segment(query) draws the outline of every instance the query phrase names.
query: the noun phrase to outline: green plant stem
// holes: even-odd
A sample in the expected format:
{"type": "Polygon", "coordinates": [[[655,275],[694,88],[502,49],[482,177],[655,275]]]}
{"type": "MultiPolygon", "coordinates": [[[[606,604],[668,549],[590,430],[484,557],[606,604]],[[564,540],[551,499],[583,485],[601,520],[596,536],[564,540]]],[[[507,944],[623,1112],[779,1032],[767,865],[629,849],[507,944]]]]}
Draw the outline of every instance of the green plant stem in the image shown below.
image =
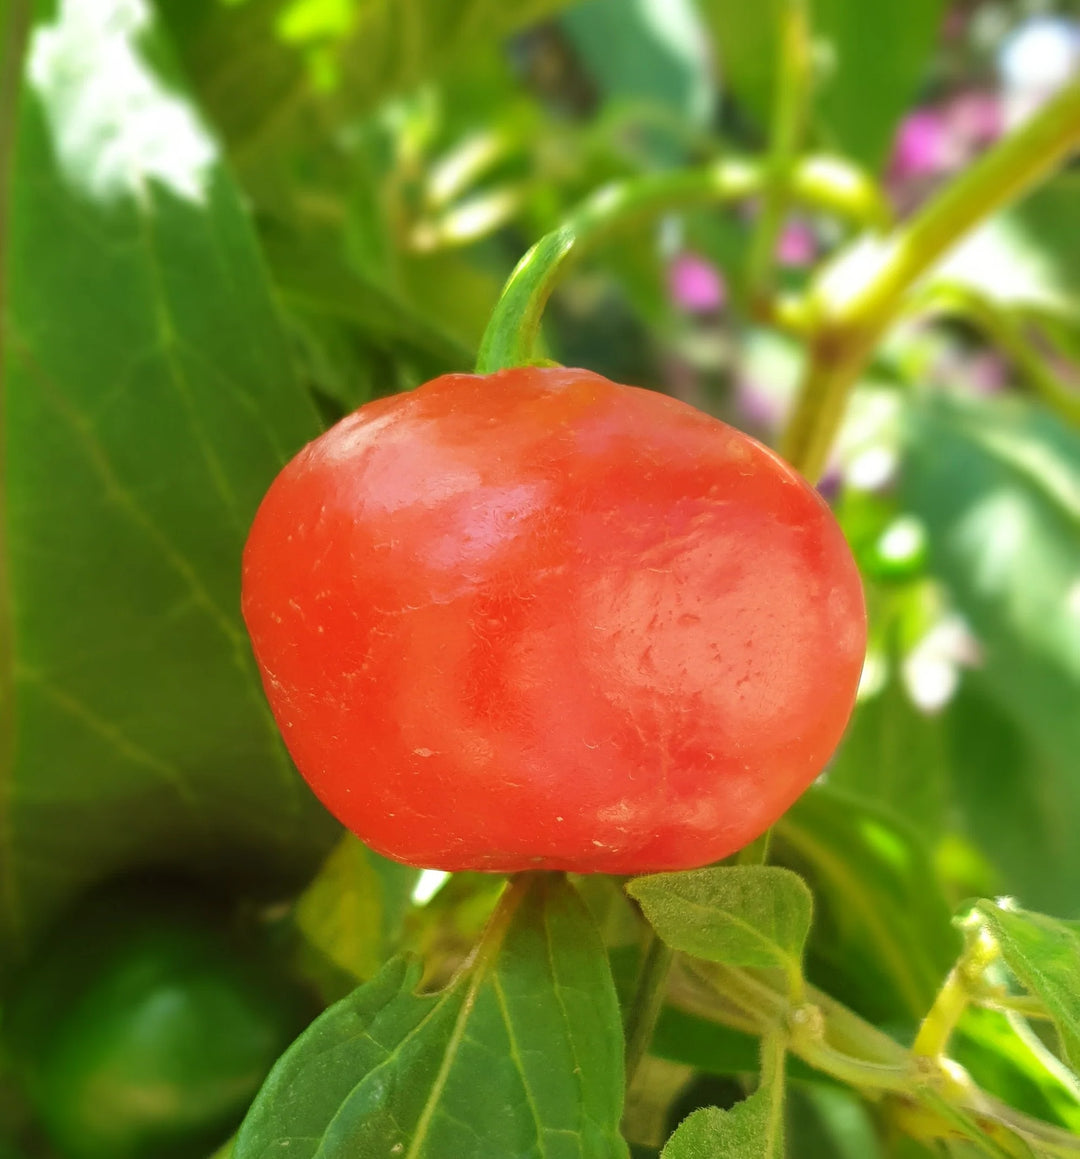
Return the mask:
{"type": "Polygon", "coordinates": [[[810,27],[807,0],[783,0],[778,22],[780,42],[779,67],[770,132],[769,152],[766,163],[766,179],[761,209],[750,250],[747,282],[750,301],[755,308],[765,310],[771,298],[771,282],[778,240],[781,234],[791,195],[791,173],[802,142],[812,73],[810,27]]]}
{"type": "MultiPolygon", "coordinates": [[[[534,361],[543,310],[560,278],[574,261],[622,229],[661,214],[706,205],[723,205],[758,194],[765,186],[766,172],[756,159],[728,157],[701,168],[639,176],[604,187],[585,200],[560,228],[542,237],[524,256],[509,278],[494,309],[481,342],[475,369],[483,375],[534,361]]],[[[838,158],[817,155],[800,161],[790,172],[790,197],[866,225],[877,226],[886,212],[874,184],[861,171],[838,158]]]]}
{"type": "Polygon", "coordinates": [[[1052,1021],[1052,1017],[1039,999],[1028,995],[1001,995],[991,992],[973,995],[972,1001],[975,1005],[1007,1015],[1017,1015],[1023,1018],[1041,1021],[1052,1021]]]}
{"type": "Polygon", "coordinates": [[[974,288],[953,283],[935,282],[913,302],[913,309],[960,317],[981,331],[989,341],[1007,356],[1029,385],[1047,406],[1068,422],[1080,426],[1080,392],[1071,388],[1056,375],[1026,333],[1022,321],[974,288]]]}
{"type": "Polygon", "coordinates": [[[586,200],[560,228],[544,236],[522,258],[504,288],[481,342],[476,368],[481,375],[527,363],[533,358],[543,310],[564,269],[587,249],[597,245],[617,229],[661,212],[703,203],[721,203],[742,198],[761,188],[760,169],[750,161],[727,159],[700,170],[679,171],[641,177],[602,188],[586,200]]]}
{"type": "Polygon", "coordinates": [[[739,851],[735,858],[735,864],[742,866],[765,865],[768,859],[773,833],[772,826],[756,839],[739,851]]]}
{"type": "Polygon", "coordinates": [[[917,1055],[927,1057],[939,1057],[945,1054],[953,1031],[970,1003],[971,996],[961,968],[957,966],[952,969],[938,993],[930,1011],[921,1024],[913,1046],[913,1052],[917,1055]]]}
{"type": "Polygon", "coordinates": [[[897,1096],[918,1109],[920,1125],[946,1138],[953,1126],[934,1106],[947,1108],[972,1120],[984,1131],[1000,1134],[1003,1129],[1054,1156],[1080,1156],[1080,1137],[1011,1108],[983,1092],[958,1065],[942,1057],[926,1058],[904,1047],[825,994],[808,985],[806,1004],[792,1008],[784,988],[786,981],[778,972],[759,971],[692,961],[678,957],[673,970],[670,1002],[684,1011],[747,1032],[764,1036],[786,1028],[788,1049],[807,1064],[873,1098],[897,1096]]]}
{"type": "Polygon", "coordinates": [[[957,962],[946,978],[918,1031],[912,1050],[916,1055],[926,1057],[944,1057],[953,1032],[963,1014],[974,998],[985,986],[986,971],[999,959],[999,950],[995,941],[977,925],[965,927],[965,946],[957,962]]]}
{"type": "Polygon", "coordinates": [[[1080,79],[1065,87],[1032,118],[1004,139],[882,242],[863,239],[827,266],[815,280],[808,299],[813,331],[808,353],[808,362],[793,416],[780,446],[781,453],[811,479],[820,475],[843,414],[848,393],[886,330],[899,312],[910,289],[971,228],[1024,193],[1063,160],[1080,144],[1080,79]]]}
{"type": "Polygon", "coordinates": [[[648,1050],[659,1014],[666,997],[668,980],[674,957],[673,951],[654,934],[650,933],[636,984],[634,996],[627,1014],[625,1024],[626,1050],[625,1054],[626,1086],[630,1087],[641,1061],[648,1050]]]}

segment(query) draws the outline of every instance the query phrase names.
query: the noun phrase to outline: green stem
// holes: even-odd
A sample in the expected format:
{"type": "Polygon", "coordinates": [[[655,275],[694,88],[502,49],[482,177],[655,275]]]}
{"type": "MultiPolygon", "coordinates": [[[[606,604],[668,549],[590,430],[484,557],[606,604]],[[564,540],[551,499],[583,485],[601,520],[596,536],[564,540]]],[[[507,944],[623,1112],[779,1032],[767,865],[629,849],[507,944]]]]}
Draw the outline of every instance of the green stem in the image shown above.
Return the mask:
{"type": "Polygon", "coordinates": [[[814,327],[806,372],[791,422],[781,445],[781,453],[810,478],[816,478],[824,468],[830,446],[841,421],[848,393],[915,282],[971,228],[1027,191],[1071,153],[1080,141],[1080,79],[1067,86],[1015,132],[1004,139],[888,238],[876,243],[865,238],[824,269],[816,279],[810,295],[814,327]]]}
{"type": "Polygon", "coordinates": [[[972,1000],[975,1005],[1007,1015],[1017,1015],[1023,1018],[1040,1021],[1053,1021],[1052,1017],[1039,999],[1029,995],[1019,995],[999,994],[990,991],[974,995],[972,1000]]]}
{"type": "MultiPolygon", "coordinates": [[[[543,310],[560,278],[574,261],[620,230],[650,217],[693,207],[734,202],[762,192],[767,175],[758,161],[731,156],[701,168],[638,176],[602,188],[585,200],[560,228],[542,237],[524,256],[507,281],[481,341],[476,367],[478,373],[485,374],[534,361],[543,310]]],[[[822,155],[801,160],[790,173],[791,197],[876,229],[886,213],[874,184],[859,170],[840,159],[822,155]]]]}
{"type": "Polygon", "coordinates": [[[971,1001],[971,997],[961,968],[957,966],[951,970],[935,999],[933,1006],[921,1024],[912,1049],[916,1055],[927,1057],[939,1057],[945,1054],[953,1032],[971,1001]]]}
{"type": "Polygon", "coordinates": [[[931,285],[913,306],[916,310],[924,308],[932,312],[961,317],[981,331],[1011,362],[1047,406],[1071,424],[1080,425],[1080,393],[1071,388],[1053,372],[1042,353],[1031,342],[1021,321],[989,298],[969,286],[942,282],[931,285]]]}
{"type": "Polygon", "coordinates": [[[735,858],[735,864],[742,866],[748,866],[765,865],[767,862],[773,834],[772,826],[756,839],[739,851],[735,858]]]}
{"type": "Polygon", "coordinates": [[[533,357],[543,311],[552,291],[568,265],[619,228],[661,212],[703,203],[725,202],[745,197],[760,188],[760,171],[752,162],[727,158],[701,170],[679,171],[639,177],[600,189],[583,203],[560,228],[544,236],[526,253],[510,277],[495,308],[481,343],[476,368],[478,373],[489,374],[504,368],[527,364],[533,357]]]}
{"type": "Polygon", "coordinates": [[[648,1049],[658,1018],[666,997],[668,980],[674,956],[670,948],[651,932],[639,973],[633,1000],[627,1014],[625,1025],[626,1051],[625,1055],[626,1085],[629,1090],[638,1068],[648,1049]]]}
{"type": "Polygon", "coordinates": [[[812,72],[810,26],[806,0],[783,0],[782,10],[778,18],[780,39],[779,68],[772,118],[766,182],[761,210],[750,251],[747,283],[751,304],[765,306],[770,301],[770,287],[776,250],[791,196],[791,172],[802,142],[812,72]]]}
{"type": "Polygon", "coordinates": [[[987,1132],[1008,1132],[1055,1156],[1080,1156],[1080,1137],[1015,1110],[983,1092],[958,1065],[943,1057],[926,1057],[907,1049],[822,992],[807,986],[807,1003],[792,1008],[785,992],[777,988],[781,978],[773,973],[679,959],[673,974],[672,1004],[694,1015],[764,1037],[786,1029],[788,1049],[810,1066],[863,1092],[868,1097],[894,1095],[918,1108],[920,1122],[943,1137],[949,1134],[950,1123],[934,1110],[936,1106],[971,1119],[987,1132]]]}
{"type": "Polygon", "coordinates": [[[946,978],[918,1031],[912,1050],[918,1056],[941,1058],[945,1055],[953,1032],[975,995],[985,988],[986,971],[999,959],[999,951],[995,941],[984,933],[980,926],[965,927],[965,945],[960,957],[946,978]]]}

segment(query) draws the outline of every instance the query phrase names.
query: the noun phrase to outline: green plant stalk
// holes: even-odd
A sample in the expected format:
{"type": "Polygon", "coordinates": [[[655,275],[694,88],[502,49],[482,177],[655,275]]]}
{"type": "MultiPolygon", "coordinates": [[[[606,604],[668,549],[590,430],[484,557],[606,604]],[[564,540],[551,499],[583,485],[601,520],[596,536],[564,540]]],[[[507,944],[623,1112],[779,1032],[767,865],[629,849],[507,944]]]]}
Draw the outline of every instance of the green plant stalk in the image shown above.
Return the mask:
{"type": "MultiPolygon", "coordinates": [[[[562,226],[541,238],[522,258],[508,280],[493,311],[481,343],[476,365],[477,373],[486,374],[534,361],[543,310],[560,278],[573,262],[620,230],[661,214],[699,206],[732,203],[762,192],[767,176],[758,160],[730,156],[700,168],[634,177],[599,189],[574,211],[562,226]]],[[[862,172],[842,160],[824,155],[802,159],[790,172],[791,198],[876,228],[886,215],[879,193],[862,172]]]]}
{"type": "Polygon", "coordinates": [[[767,864],[774,829],[771,827],[737,853],[734,860],[736,865],[744,866],[763,865],[767,864]]]}
{"type": "Polygon", "coordinates": [[[992,938],[979,927],[965,928],[965,945],[960,957],[941,987],[929,1011],[921,1023],[912,1048],[915,1055],[930,1058],[945,1057],[952,1034],[969,1005],[983,988],[987,969],[999,959],[999,950],[992,938]]]}
{"type": "Polygon", "coordinates": [[[942,1057],[947,1050],[952,1033],[971,1002],[971,998],[962,967],[958,965],[951,970],[936,997],[933,1006],[921,1024],[913,1046],[913,1052],[917,1055],[930,1058],[942,1057]]]}
{"type": "Polygon", "coordinates": [[[659,1015],[665,1001],[669,976],[674,956],[673,951],[650,930],[635,988],[635,993],[625,1020],[625,1061],[627,1090],[631,1086],[638,1068],[649,1047],[659,1015]]]}
{"type": "Polygon", "coordinates": [[[857,242],[819,274],[810,292],[808,306],[813,325],[807,367],[790,424],[781,443],[780,453],[812,480],[820,475],[842,417],[848,394],[883,334],[898,314],[911,287],[975,225],[1022,195],[1069,155],[1080,143],[1080,83],[1079,79],[1066,86],[1034,116],[998,144],[885,240],[857,242]]]}
{"type": "Polygon", "coordinates": [[[670,1000],[678,1009],[752,1034],[767,1035],[786,1026],[790,1051],[812,1067],[860,1091],[871,1100],[895,1095],[917,1107],[921,1124],[941,1137],[949,1135],[950,1123],[934,1110],[937,1102],[973,1120],[983,1130],[996,1135],[1003,1129],[1055,1156],[1080,1156],[1080,1136],[1019,1112],[983,1092],[958,1065],[947,1059],[923,1057],[907,1049],[816,988],[807,985],[805,1005],[792,1007],[784,988],[786,981],[780,974],[676,959],[670,1000]]]}
{"type": "Polygon", "coordinates": [[[784,0],[779,18],[779,67],[770,132],[770,140],[761,210],[750,249],[747,282],[750,304],[761,312],[768,312],[775,255],[791,196],[791,172],[802,143],[812,77],[810,25],[807,0],[784,0]]]}
{"type": "Polygon", "coordinates": [[[533,359],[543,311],[552,292],[569,263],[619,229],[662,212],[699,204],[723,203],[746,197],[761,188],[760,169],[747,160],[726,159],[699,170],[678,171],[642,177],[603,187],[590,197],[558,229],[544,236],[522,258],[503,290],[481,342],[476,368],[481,375],[528,363],[533,359]]]}
{"type": "Polygon", "coordinates": [[[913,311],[921,310],[960,317],[981,331],[989,341],[1008,357],[1030,386],[1047,406],[1068,422],[1080,426],[1080,393],[1072,389],[1049,368],[1045,359],[1026,334],[1022,323],[992,300],[971,287],[936,281],[913,301],[913,311]]]}

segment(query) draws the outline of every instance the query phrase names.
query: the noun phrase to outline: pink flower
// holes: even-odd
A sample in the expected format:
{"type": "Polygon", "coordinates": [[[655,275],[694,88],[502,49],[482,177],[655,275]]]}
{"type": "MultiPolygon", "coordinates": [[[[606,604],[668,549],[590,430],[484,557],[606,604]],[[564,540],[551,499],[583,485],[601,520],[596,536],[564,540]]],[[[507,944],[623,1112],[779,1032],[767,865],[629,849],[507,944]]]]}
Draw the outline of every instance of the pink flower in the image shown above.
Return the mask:
{"type": "Polygon", "coordinates": [[[672,300],[685,311],[692,313],[713,313],[722,309],[727,299],[727,289],[722,275],[716,267],[701,256],[690,253],[684,253],[673,259],[668,269],[668,288],[672,300]]]}
{"type": "Polygon", "coordinates": [[[800,267],[810,265],[817,255],[817,240],[813,230],[804,222],[792,221],[787,223],[779,238],[776,256],[781,265],[792,267],[800,267]]]}
{"type": "Polygon", "coordinates": [[[907,116],[901,124],[895,142],[890,167],[891,175],[897,179],[908,179],[934,175],[949,167],[952,151],[947,124],[941,113],[935,110],[925,108],[916,110],[907,116]]]}
{"type": "Polygon", "coordinates": [[[944,112],[950,131],[968,147],[982,147],[990,143],[1000,136],[1004,128],[1004,112],[1000,99],[991,93],[973,90],[959,94],[950,101],[944,112]]]}

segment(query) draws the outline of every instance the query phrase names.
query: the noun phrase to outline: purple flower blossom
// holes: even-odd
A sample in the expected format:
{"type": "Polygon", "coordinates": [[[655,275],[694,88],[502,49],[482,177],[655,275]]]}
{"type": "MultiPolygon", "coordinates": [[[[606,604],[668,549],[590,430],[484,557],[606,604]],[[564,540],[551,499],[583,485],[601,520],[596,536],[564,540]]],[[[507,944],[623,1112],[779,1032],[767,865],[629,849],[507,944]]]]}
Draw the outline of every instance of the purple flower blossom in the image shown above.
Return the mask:
{"type": "Polygon", "coordinates": [[[787,223],[779,238],[777,249],[777,259],[783,265],[791,267],[802,267],[811,264],[817,255],[817,239],[812,229],[805,222],[793,221],[787,223]]]}
{"type": "Polygon", "coordinates": [[[902,122],[897,135],[890,165],[890,174],[895,179],[902,180],[936,175],[948,167],[952,151],[946,120],[940,111],[923,107],[912,112],[902,122]]]}
{"type": "Polygon", "coordinates": [[[671,298],[679,307],[690,313],[713,313],[722,309],[727,299],[727,288],[721,273],[714,265],[702,257],[692,253],[683,253],[674,258],[668,267],[668,287],[671,298]]]}

